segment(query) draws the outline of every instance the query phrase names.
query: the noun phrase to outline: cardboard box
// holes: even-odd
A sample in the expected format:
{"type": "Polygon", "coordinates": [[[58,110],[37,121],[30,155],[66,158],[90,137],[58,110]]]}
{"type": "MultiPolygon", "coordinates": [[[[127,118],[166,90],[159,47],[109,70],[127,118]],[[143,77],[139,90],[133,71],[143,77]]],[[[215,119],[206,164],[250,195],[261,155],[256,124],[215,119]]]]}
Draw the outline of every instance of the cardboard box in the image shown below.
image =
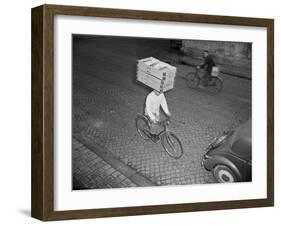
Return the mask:
{"type": "Polygon", "coordinates": [[[176,67],[172,66],[153,57],[149,57],[144,59],[138,60],[137,69],[137,80],[142,83],[158,91],[164,90],[163,91],[163,92],[167,91],[173,88],[174,86],[174,82],[176,74],[176,67]]]}
{"type": "Polygon", "coordinates": [[[217,66],[213,66],[212,68],[211,75],[217,77],[219,74],[219,68],[217,66]]]}

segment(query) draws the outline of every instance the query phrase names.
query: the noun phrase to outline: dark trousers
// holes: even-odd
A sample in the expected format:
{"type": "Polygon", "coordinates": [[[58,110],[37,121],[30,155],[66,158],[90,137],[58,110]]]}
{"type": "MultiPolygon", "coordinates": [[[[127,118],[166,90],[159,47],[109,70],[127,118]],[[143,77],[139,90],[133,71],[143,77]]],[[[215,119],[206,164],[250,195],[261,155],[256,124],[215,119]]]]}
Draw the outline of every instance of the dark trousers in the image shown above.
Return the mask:
{"type": "Polygon", "coordinates": [[[209,82],[210,80],[211,82],[211,72],[210,72],[206,70],[205,70],[202,78],[203,84],[205,84],[209,82]]]}

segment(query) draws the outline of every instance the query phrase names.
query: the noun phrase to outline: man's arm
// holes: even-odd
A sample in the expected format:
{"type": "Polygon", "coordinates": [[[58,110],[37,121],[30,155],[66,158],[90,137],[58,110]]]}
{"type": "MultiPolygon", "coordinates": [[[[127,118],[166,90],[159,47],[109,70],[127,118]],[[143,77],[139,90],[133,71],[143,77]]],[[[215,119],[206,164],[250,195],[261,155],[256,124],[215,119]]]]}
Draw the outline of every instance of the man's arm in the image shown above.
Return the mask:
{"type": "Polygon", "coordinates": [[[171,117],[171,114],[168,108],[167,102],[165,97],[163,93],[163,98],[161,100],[161,105],[162,109],[166,115],[166,116],[171,117]]]}
{"type": "Polygon", "coordinates": [[[145,108],[145,113],[148,115],[152,122],[156,122],[156,118],[154,114],[153,115],[151,108],[152,110],[152,102],[150,96],[148,95],[146,99],[145,108]]]}

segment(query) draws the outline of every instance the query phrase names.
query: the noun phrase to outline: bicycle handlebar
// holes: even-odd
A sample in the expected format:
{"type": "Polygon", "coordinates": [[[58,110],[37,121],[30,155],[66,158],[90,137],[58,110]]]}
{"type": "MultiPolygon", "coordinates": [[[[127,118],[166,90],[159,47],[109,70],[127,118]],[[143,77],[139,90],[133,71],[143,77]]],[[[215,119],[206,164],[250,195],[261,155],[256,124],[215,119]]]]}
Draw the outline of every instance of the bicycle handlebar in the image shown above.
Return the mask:
{"type": "Polygon", "coordinates": [[[166,126],[170,124],[171,120],[170,119],[166,119],[160,122],[157,123],[161,125],[163,126],[166,126]]]}

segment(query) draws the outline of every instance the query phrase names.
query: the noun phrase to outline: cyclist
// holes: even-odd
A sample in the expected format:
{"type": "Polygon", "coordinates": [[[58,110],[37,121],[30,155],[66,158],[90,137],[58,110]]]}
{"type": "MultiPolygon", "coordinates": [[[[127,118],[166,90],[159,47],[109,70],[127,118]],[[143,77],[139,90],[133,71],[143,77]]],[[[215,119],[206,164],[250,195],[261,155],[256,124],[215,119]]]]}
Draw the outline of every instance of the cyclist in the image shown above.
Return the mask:
{"type": "Polygon", "coordinates": [[[159,139],[159,137],[157,135],[157,131],[159,131],[160,127],[159,128],[160,116],[160,106],[168,119],[171,117],[171,114],[168,108],[167,102],[164,94],[162,90],[160,92],[156,90],[154,90],[148,94],[146,98],[145,105],[145,115],[147,115],[151,122],[151,133],[155,139],[159,139]]]}
{"type": "Polygon", "coordinates": [[[211,55],[210,56],[208,50],[205,50],[203,51],[204,63],[196,67],[199,68],[197,69],[204,68],[205,71],[202,79],[203,83],[203,85],[208,85],[208,83],[211,79],[211,76],[212,68],[217,65],[215,64],[213,59],[211,55]]]}

